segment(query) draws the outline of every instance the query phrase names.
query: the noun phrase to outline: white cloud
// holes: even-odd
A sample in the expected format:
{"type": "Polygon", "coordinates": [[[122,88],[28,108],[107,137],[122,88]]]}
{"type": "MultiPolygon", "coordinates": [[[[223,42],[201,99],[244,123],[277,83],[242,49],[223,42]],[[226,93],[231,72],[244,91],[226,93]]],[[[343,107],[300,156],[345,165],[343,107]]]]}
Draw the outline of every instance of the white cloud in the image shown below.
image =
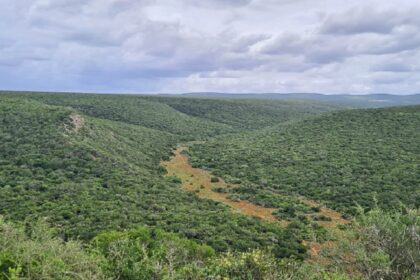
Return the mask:
{"type": "Polygon", "coordinates": [[[3,88],[35,90],[55,90],[151,92],[217,91],[240,92],[323,92],[329,93],[348,92],[358,93],[381,92],[411,93],[420,91],[418,79],[420,67],[416,61],[420,61],[420,10],[416,0],[394,1],[360,0],[343,3],[331,0],[320,0],[315,8],[311,0],[232,0],[228,1],[158,0],[24,0],[11,2],[0,0],[0,83],[3,88]]]}

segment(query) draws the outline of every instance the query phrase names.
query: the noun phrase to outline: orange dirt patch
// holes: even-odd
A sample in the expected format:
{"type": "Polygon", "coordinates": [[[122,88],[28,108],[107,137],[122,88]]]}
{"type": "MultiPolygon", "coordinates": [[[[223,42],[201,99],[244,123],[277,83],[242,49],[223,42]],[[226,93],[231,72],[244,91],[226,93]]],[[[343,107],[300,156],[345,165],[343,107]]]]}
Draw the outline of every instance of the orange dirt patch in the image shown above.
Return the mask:
{"type": "Polygon", "coordinates": [[[267,221],[280,224],[287,227],[288,221],[280,221],[271,214],[276,208],[267,208],[255,205],[247,201],[242,201],[236,202],[229,199],[228,194],[216,192],[212,190],[212,187],[216,187],[229,188],[230,186],[219,177],[219,182],[212,183],[210,178],[214,177],[210,172],[199,168],[194,168],[189,164],[187,156],[181,153],[188,148],[182,147],[176,150],[170,161],[162,162],[162,166],[166,168],[169,176],[176,176],[182,180],[182,188],[187,191],[196,193],[201,198],[209,199],[223,203],[231,207],[233,211],[247,215],[257,217],[267,221]]]}
{"type": "MultiPolygon", "coordinates": [[[[340,213],[326,207],[322,206],[317,202],[308,199],[304,197],[299,197],[300,201],[312,207],[320,207],[320,212],[315,215],[323,215],[331,218],[331,221],[315,221],[320,225],[328,229],[335,229],[339,225],[343,225],[351,223],[349,220],[344,219],[340,213]]],[[[333,248],[335,245],[335,241],[327,241],[322,243],[305,240],[304,245],[308,247],[311,256],[314,261],[318,263],[325,263],[328,261],[320,256],[320,251],[333,248]]],[[[308,215],[309,217],[312,215],[308,215]]]]}
{"type": "MultiPolygon", "coordinates": [[[[200,198],[209,199],[223,203],[231,207],[233,211],[250,216],[257,217],[269,222],[277,223],[285,227],[291,222],[285,221],[281,221],[272,215],[275,208],[267,208],[259,206],[247,201],[242,201],[236,202],[229,199],[227,194],[213,191],[211,187],[216,187],[229,188],[234,186],[229,185],[220,178],[218,183],[212,183],[210,178],[215,177],[208,171],[198,168],[194,168],[189,164],[188,157],[181,152],[188,149],[185,147],[181,147],[174,151],[174,156],[168,161],[162,162],[161,165],[166,168],[169,176],[175,176],[181,179],[182,183],[182,188],[187,191],[196,193],[200,198]]],[[[331,218],[331,221],[315,221],[325,228],[332,229],[341,224],[347,224],[351,221],[342,218],[341,214],[333,210],[323,206],[316,202],[303,197],[298,197],[301,202],[312,207],[320,207],[320,212],[316,215],[323,215],[331,218]]],[[[322,243],[305,240],[303,244],[308,247],[313,261],[324,261],[319,254],[322,249],[330,248],[334,246],[334,242],[330,241],[322,243]]],[[[309,218],[313,215],[309,214],[309,218]]]]}
{"type": "Polygon", "coordinates": [[[326,228],[336,228],[338,224],[339,225],[343,225],[351,222],[345,219],[344,219],[340,213],[326,207],[322,206],[317,202],[308,199],[304,197],[300,197],[299,200],[303,203],[308,205],[312,207],[318,207],[320,208],[320,212],[315,214],[318,215],[323,215],[328,217],[331,218],[331,221],[317,221],[318,224],[326,228]]]}

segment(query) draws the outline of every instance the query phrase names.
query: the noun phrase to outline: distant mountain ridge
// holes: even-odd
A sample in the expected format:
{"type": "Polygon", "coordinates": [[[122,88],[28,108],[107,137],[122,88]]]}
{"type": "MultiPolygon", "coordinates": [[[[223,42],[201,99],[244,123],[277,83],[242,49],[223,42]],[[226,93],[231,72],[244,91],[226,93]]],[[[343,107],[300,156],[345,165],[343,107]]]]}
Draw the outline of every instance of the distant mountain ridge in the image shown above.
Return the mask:
{"type": "Polygon", "coordinates": [[[253,93],[237,94],[210,92],[200,92],[196,93],[190,93],[180,94],[180,96],[188,97],[205,98],[228,99],[251,99],[274,100],[305,100],[325,102],[348,107],[367,108],[388,107],[392,106],[415,105],[420,104],[420,94],[404,95],[385,94],[381,93],[376,94],[358,95],[345,94],[331,95],[316,93],[289,93],[285,94],[275,93],[267,93],[257,94],[253,93]]]}

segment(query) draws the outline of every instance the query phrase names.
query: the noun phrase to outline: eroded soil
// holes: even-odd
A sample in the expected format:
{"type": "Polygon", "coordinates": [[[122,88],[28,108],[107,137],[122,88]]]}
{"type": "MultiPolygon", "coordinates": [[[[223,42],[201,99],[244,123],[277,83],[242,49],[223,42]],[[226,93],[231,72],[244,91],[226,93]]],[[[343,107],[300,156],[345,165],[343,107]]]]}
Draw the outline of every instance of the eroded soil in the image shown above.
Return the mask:
{"type": "MultiPolygon", "coordinates": [[[[201,198],[205,199],[209,199],[223,203],[231,207],[233,211],[246,215],[260,218],[266,221],[279,224],[285,228],[290,222],[278,219],[272,214],[275,208],[267,208],[259,206],[247,201],[233,201],[228,198],[229,194],[213,191],[212,187],[219,187],[226,188],[235,187],[228,184],[218,177],[219,182],[211,182],[211,178],[214,177],[210,172],[199,168],[193,168],[189,163],[188,158],[183,152],[188,148],[184,147],[180,147],[174,151],[174,156],[168,161],[162,162],[162,166],[166,167],[169,176],[175,176],[181,179],[182,183],[182,188],[186,191],[192,192],[201,198]]],[[[300,201],[308,205],[320,208],[320,212],[315,214],[321,214],[330,218],[332,221],[317,221],[317,223],[326,228],[333,230],[339,225],[347,224],[350,222],[342,218],[341,214],[331,209],[322,206],[318,203],[303,197],[299,197],[300,201]]],[[[330,247],[334,246],[334,242],[328,241],[321,244],[315,241],[311,241],[305,240],[304,243],[309,249],[311,256],[316,259],[320,258],[319,253],[324,247],[330,247]]]]}

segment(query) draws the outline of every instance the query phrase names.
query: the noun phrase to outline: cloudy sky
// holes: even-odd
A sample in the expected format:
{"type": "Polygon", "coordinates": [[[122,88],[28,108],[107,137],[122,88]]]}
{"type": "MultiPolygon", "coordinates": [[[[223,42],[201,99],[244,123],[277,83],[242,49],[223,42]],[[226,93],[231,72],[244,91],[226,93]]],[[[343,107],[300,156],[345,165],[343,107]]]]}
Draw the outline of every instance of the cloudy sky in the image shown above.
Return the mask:
{"type": "Polygon", "coordinates": [[[351,1],[333,0],[73,0],[0,0],[0,89],[99,92],[164,92],[168,93],[209,91],[228,92],[278,92],[367,93],[382,92],[402,94],[420,93],[420,0],[355,0],[351,1]]]}

